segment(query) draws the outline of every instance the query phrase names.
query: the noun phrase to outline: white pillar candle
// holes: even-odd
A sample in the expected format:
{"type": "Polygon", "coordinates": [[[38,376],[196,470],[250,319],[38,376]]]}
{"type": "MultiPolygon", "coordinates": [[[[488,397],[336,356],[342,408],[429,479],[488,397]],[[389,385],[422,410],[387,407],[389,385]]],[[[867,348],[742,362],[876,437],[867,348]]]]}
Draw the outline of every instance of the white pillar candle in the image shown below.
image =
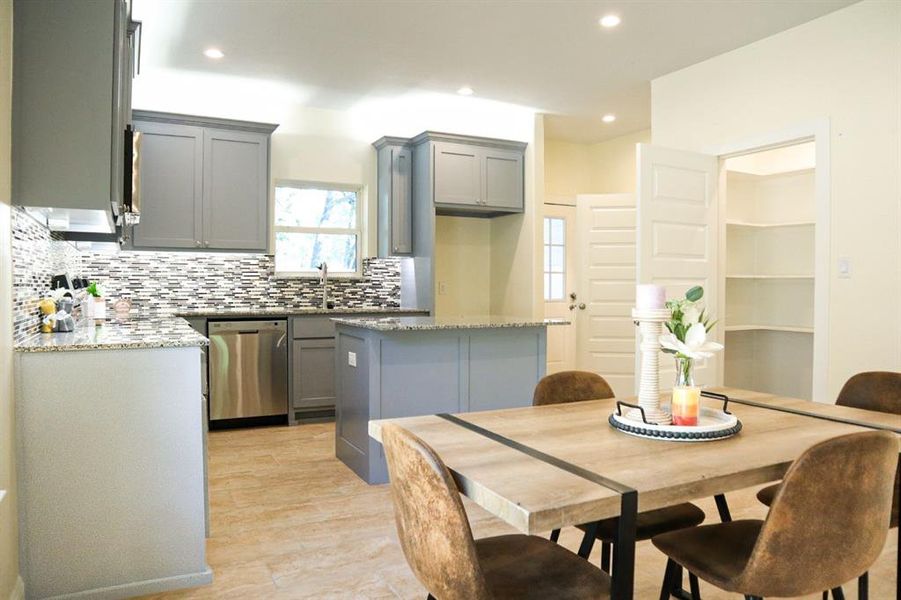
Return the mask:
{"type": "Polygon", "coordinates": [[[652,284],[638,284],[636,291],[636,308],[640,310],[645,309],[662,309],[665,305],[665,290],[663,286],[652,284]]]}

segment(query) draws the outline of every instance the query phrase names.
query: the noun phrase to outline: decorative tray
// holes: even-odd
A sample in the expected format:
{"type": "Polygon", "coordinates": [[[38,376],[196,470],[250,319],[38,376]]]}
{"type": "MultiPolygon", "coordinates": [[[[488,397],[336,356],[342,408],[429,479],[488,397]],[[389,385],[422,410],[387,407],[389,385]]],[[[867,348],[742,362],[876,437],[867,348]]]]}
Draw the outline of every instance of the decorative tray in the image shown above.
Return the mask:
{"type": "Polygon", "coordinates": [[[728,411],[728,397],[710,392],[702,392],[703,397],[724,401],[722,410],[701,406],[699,424],[695,426],[659,425],[648,422],[644,417],[644,410],[638,405],[617,401],[616,410],[608,419],[609,424],[616,429],[628,434],[646,438],[685,442],[700,442],[721,440],[735,435],[742,430],[742,422],[728,411]],[[642,421],[627,418],[622,411],[623,406],[639,410],[642,416],[642,421]]]}

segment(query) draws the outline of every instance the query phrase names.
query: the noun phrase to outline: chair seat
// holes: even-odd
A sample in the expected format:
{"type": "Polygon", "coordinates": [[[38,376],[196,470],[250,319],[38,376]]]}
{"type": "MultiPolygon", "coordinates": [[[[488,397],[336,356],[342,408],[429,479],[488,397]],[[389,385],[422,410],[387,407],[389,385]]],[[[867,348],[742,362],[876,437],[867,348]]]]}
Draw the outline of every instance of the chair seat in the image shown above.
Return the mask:
{"type": "Polygon", "coordinates": [[[730,522],[714,524],[675,531],[653,537],[652,544],[690,572],[707,581],[727,591],[739,591],[734,588],[733,582],[744,570],[750,557],[764,521],[760,520],[740,520],[730,522]]]}
{"type": "Polygon", "coordinates": [[[758,491],[756,496],[759,501],[763,504],[767,506],[771,506],[773,500],[781,485],[782,484],[774,484],[761,489],[758,491]]]}
{"type": "MultiPolygon", "coordinates": [[[[642,512],[637,515],[636,530],[636,537],[638,541],[650,539],[657,535],[699,525],[704,521],[705,517],[704,511],[692,503],[684,503],[665,508],[642,512]]],[[[617,523],[616,517],[599,522],[596,538],[610,543],[614,540],[617,523]]],[[[584,531],[588,528],[588,523],[577,526],[584,531]]]]}
{"type": "Polygon", "coordinates": [[[480,565],[491,593],[496,599],[606,599],[610,598],[610,577],[595,566],[555,543],[540,537],[523,535],[505,535],[475,540],[480,565]]]}

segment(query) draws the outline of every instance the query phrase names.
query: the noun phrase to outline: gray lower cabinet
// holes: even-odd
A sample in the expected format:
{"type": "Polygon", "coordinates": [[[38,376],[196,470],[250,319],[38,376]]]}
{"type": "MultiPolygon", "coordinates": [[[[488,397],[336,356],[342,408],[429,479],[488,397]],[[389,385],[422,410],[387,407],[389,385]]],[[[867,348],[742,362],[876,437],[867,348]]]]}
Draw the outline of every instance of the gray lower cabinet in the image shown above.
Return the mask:
{"type": "Polygon", "coordinates": [[[135,111],[135,128],[140,134],[140,149],[138,162],[141,220],[133,229],[129,246],[141,249],[185,249],[265,252],[268,248],[269,153],[272,125],[139,111],[135,111]]]}
{"type": "Polygon", "coordinates": [[[384,137],[373,144],[377,150],[378,168],[378,253],[380,257],[409,255],[413,253],[412,194],[412,151],[407,139],[384,137]]]}
{"type": "Polygon", "coordinates": [[[295,410],[329,410],[335,407],[335,338],[321,339],[298,339],[293,341],[292,367],[294,382],[292,393],[292,403],[295,410]]]}

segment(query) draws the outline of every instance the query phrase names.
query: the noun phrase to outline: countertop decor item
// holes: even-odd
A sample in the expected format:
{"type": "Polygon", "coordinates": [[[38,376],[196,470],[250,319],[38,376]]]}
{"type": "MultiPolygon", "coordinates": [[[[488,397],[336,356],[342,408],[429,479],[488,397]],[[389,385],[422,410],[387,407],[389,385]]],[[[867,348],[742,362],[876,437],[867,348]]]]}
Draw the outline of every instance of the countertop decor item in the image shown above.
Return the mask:
{"type": "Polygon", "coordinates": [[[95,281],[90,283],[86,289],[87,294],[84,299],[84,303],[87,317],[97,320],[102,320],[106,318],[105,291],[100,283],[95,281]]]}
{"type": "Polygon", "coordinates": [[[672,421],[671,413],[661,406],[659,388],[659,364],[660,338],[664,322],[671,317],[670,309],[665,308],[663,301],[663,287],[654,285],[638,285],[636,292],[637,307],[632,310],[633,321],[639,326],[641,337],[640,347],[641,357],[639,392],[639,405],[642,410],[632,409],[625,417],[638,422],[647,421],[659,425],[669,425],[672,421]]]}
{"type": "Polygon", "coordinates": [[[712,358],[714,352],[722,350],[723,345],[707,340],[707,334],[715,325],[701,303],[704,295],[703,287],[696,286],[689,289],[683,298],[666,302],[667,309],[671,311],[671,318],[664,323],[669,332],[659,337],[664,352],[675,355],[676,367],[676,378],[673,389],[671,409],[674,425],[693,426],[699,425],[701,388],[694,381],[693,365],[695,359],[712,358]]]}

